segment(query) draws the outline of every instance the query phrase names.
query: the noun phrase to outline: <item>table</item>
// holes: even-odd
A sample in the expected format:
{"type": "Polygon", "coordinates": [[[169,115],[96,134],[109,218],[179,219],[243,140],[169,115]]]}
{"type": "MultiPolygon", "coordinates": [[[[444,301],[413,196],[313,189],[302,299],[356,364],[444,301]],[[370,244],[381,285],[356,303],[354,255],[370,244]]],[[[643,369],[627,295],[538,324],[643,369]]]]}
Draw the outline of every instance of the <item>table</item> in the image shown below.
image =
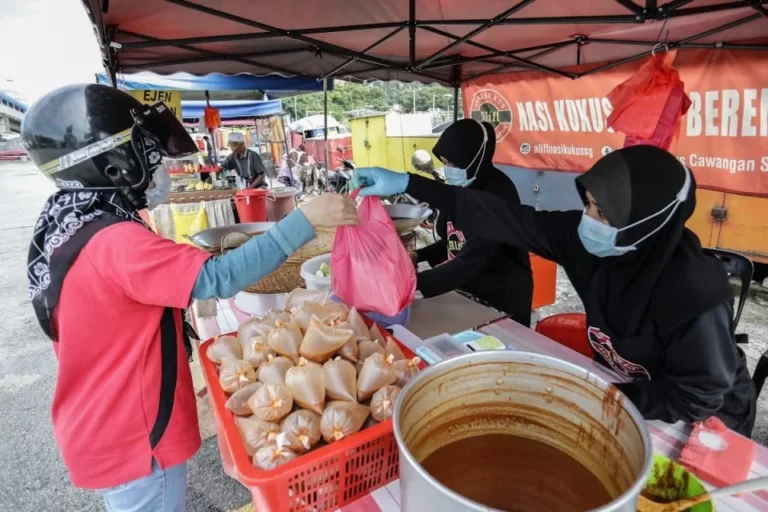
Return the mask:
{"type": "Polygon", "coordinates": [[[203,201],[229,200],[239,191],[235,189],[214,189],[216,190],[202,191],[197,191],[179,192],[171,193],[167,201],[169,203],[186,204],[195,203],[199,203],[203,201]]]}
{"type": "Polygon", "coordinates": [[[409,330],[421,339],[427,339],[445,333],[458,333],[503,318],[505,315],[493,309],[483,306],[472,300],[456,292],[451,292],[439,296],[427,299],[417,299],[412,303],[409,330]]]}
{"type": "MultiPolygon", "coordinates": [[[[535,332],[508,319],[501,319],[478,330],[494,336],[506,344],[509,349],[541,353],[562,359],[585,368],[609,381],[621,380],[615,373],[596,362],[535,332]]],[[[219,301],[216,318],[198,318],[193,310],[193,321],[199,335],[204,340],[219,334],[236,331],[239,324],[249,318],[248,314],[237,309],[232,299],[219,301]]],[[[677,459],[690,434],[691,426],[684,423],[668,424],[658,421],[649,421],[648,425],[655,453],[677,459]]],[[[400,487],[399,481],[395,481],[342,508],[340,512],[399,512],[400,487]]],[[[717,512],[743,511],[747,512],[762,511],[768,512],[768,491],[761,491],[735,497],[727,497],[715,501],[717,512]]],[[[421,331],[425,328],[419,317],[411,318],[417,322],[406,329],[400,326],[393,326],[393,334],[413,351],[424,341],[410,330],[421,331]]],[[[768,476],[768,448],[758,445],[749,478],[768,476]]],[[[716,488],[704,481],[708,489],[716,488]]]]}

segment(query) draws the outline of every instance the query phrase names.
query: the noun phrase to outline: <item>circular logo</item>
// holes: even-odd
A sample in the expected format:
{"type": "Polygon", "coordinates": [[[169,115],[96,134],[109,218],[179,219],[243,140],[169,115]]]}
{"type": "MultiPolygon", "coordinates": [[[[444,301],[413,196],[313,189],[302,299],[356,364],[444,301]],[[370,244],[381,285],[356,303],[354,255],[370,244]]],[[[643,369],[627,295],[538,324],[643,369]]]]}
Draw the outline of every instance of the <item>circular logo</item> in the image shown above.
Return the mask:
{"type": "Polygon", "coordinates": [[[520,153],[524,155],[528,155],[531,151],[531,145],[528,143],[522,143],[520,147],[520,153]]]}
{"type": "Polygon", "coordinates": [[[605,145],[606,146],[602,146],[601,151],[600,150],[602,156],[606,156],[607,155],[613,151],[613,149],[611,146],[605,145]]]}
{"type": "Polygon", "coordinates": [[[511,108],[507,100],[501,95],[495,91],[490,89],[483,89],[476,92],[472,99],[471,106],[471,117],[478,121],[486,121],[494,127],[497,142],[503,140],[510,131],[513,117],[511,108]]]}

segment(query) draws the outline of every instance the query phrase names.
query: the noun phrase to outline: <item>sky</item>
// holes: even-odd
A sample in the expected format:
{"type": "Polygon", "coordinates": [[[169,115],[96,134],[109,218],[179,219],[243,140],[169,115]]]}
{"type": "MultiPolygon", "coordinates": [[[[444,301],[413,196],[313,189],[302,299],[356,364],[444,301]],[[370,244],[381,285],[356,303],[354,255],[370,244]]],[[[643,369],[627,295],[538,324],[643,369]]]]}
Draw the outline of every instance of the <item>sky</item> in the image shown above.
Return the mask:
{"type": "Polygon", "coordinates": [[[0,0],[0,88],[7,88],[6,80],[12,80],[16,90],[32,102],[52,90],[64,85],[76,83],[94,83],[94,73],[102,72],[100,51],[91,25],[80,0],[0,0]]]}

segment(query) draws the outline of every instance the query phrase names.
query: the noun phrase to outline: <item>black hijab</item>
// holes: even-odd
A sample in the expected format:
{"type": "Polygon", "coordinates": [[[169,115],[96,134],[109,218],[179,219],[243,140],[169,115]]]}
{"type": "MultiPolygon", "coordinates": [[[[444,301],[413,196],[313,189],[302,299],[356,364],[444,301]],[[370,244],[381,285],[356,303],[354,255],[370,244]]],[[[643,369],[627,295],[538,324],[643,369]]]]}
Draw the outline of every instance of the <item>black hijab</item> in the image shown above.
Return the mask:
{"type": "Polygon", "coordinates": [[[119,191],[107,192],[100,192],[84,189],[80,191],[61,191],[51,196],[45,204],[36,224],[28,255],[28,290],[39,324],[47,336],[57,342],[57,335],[52,320],[54,311],[58,303],[62,285],[69,270],[82,250],[91,238],[102,229],[119,222],[132,222],[143,223],[138,213],[119,191]]]}
{"type": "Polygon", "coordinates": [[[494,167],[492,162],[496,144],[494,131],[491,125],[471,119],[462,119],[451,124],[441,135],[432,151],[437,158],[444,158],[457,167],[466,169],[468,177],[477,176],[469,188],[484,190],[490,182],[502,177],[507,181],[511,181],[501,171],[494,167]],[[483,140],[483,133],[480,128],[485,130],[487,138],[484,155],[475,159],[482,146],[483,140]]]}
{"type": "Polygon", "coordinates": [[[601,311],[603,317],[615,334],[625,338],[637,335],[649,321],[654,323],[656,333],[662,337],[669,337],[680,327],[712,308],[733,298],[725,270],[718,260],[703,254],[698,237],[684,226],[696,207],[694,176],[671,154],[657,147],[641,145],[620,149],[602,158],[586,173],[577,178],[577,187],[586,204],[586,190],[590,192],[612,226],[622,228],[654,215],[669,205],[681,191],[688,172],[690,176],[690,188],[684,201],[678,205],[670,219],[666,220],[674,206],[638,225],[619,232],[617,246],[631,245],[662,225],[661,229],[637,245],[637,249],[622,256],[603,258],[594,275],[589,291],[592,301],[601,311]]]}

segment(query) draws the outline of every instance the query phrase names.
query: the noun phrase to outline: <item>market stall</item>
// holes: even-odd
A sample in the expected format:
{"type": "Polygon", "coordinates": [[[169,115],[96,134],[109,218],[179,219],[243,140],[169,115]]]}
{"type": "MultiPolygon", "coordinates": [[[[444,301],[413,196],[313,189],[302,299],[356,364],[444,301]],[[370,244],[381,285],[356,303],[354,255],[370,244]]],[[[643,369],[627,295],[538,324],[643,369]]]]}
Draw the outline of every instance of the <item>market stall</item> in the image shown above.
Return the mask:
{"type": "MultiPolygon", "coordinates": [[[[261,156],[268,171],[273,170],[282,157],[286,150],[286,144],[285,132],[282,121],[283,113],[281,100],[277,99],[260,101],[246,100],[215,100],[210,102],[210,106],[219,110],[222,123],[220,128],[214,132],[216,147],[221,148],[219,152],[219,158],[227,154],[227,135],[233,131],[241,131],[246,136],[246,146],[255,149],[261,156]]],[[[201,136],[200,120],[204,115],[204,110],[208,103],[204,101],[182,100],[182,109],[185,125],[201,136]]]]}
{"type": "MultiPolygon", "coordinates": [[[[127,91],[151,93],[147,102],[165,93],[179,94],[179,116],[200,147],[201,153],[167,163],[173,181],[172,192],[166,205],[161,205],[152,212],[152,220],[160,235],[175,240],[185,240],[177,237],[173,209],[179,215],[194,215],[200,210],[204,210],[207,228],[235,224],[235,217],[232,210],[232,199],[236,192],[235,180],[226,172],[213,179],[210,173],[217,171],[217,165],[229,152],[227,145],[229,133],[240,132],[245,136],[246,146],[259,153],[270,177],[276,176],[276,169],[287,149],[281,99],[269,99],[323,90],[323,84],[309,78],[271,76],[257,76],[247,73],[232,75],[210,73],[200,76],[182,72],[164,75],[149,72],[119,73],[117,87],[127,91]],[[201,121],[206,107],[217,108],[221,119],[221,128],[210,133],[201,121]],[[203,138],[206,134],[212,139],[214,155],[207,155],[203,138]]],[[[96,83],[109,84],[110,80],[105,73],[96,74],[96,83]]],[[[268,208],[269,212],[285,210],[281,208],[268,208]]],[[[331,80],[327,87],[333,89],[331,80]]],[[[271,214],[269,220],[276,220],[271,214]]]]}
{"type": "MultiPolygon", "coordinates": [[[[221,1],[214,7],[184,0],[171,0],[134,4],[113,2],[109,12],[101,12],[99,2],[89,0],[89,7],[104,48],[118,48],[107,59],[112,76],[123,68],[204,72],[214,69],[231,73],[252,69],[323,80],[337,77],[437,82],[453,86],[456,118],[460,86],[505,71],[533,71],[573,79],[639,61],[661,50],[765,51],[766,11],[763,0],[724,3],[683,1],[635,3],[631,1],[570,3],[525,0],[514,5],[453,3],[449,6],[420,0],[389,0],[376,9],[341,0],[325,5],[322,15],[294,5],[288,23],[284,12],[272,12],[258,1],[247,6],[221,1]],[[191,21],[175,39],[162,39],[165,24],[182,17],[191,21]],[[149,47],[156,52],[150,60],[144,51],[149,47]],[[350,25],[337,26],[339,18],[350,25]]],[[[531,439],[545,430],[553,442],[577,451],[610,491],[605,510],[632,510],[658,455],[686,462],[685,480],[703,480],[703,488],[721,487],[730,480],[766,475],[767,450],[725,428],[714,431],[720,443],[713,447],[703,442],[702,426],[645,422],[613,384],[628,380],[596,362],[506,319],[479,326],[469,319],[468,332],[450,332],[442,341],[455,351],[439,352],[436,340],[423,340],[399,324],[390,327],[403,353],[417,352],[432,362],[470,350],[484,352],[477,365],[493,358],[492,350],[504,351],[499,364],[517,359],[512,371],[495,368],[493,380],[471,369],[454,382],[439,379],[443,370],[456,368],[451,363],[421,370],[436,380],[405,388],[395,411],[395,421],[367,425],[354,420],[354,433],[331,430],[324,444],[298,458],[276,442],[263,457],[249,457],[232,413],[223,404],[231,399],[221,385],[222,377],[232,378],[231,367],[208,360],[210,346],[244,342],[263,357],[263,340],[218,338],[202,345],[203,362],[213,403],[222,425],[218,440],[225,470],[251,490],[257,510],[399,510],[401,496],[436,497],[441,505],[449,501],[457,511],[488,509],[428,479],[419,465],[429,458],[430,435],[420,441],[421,458],[415,457],[404,439],[430,427],[422,424],[403,434],[397,411],[405,401],[422,392],[436,400],[422,411],[426,417],[445,403],[433,394],[458,395],[458,405],[442,409],[447,418],[473,408],[474,392],[461,397],[462,390],[471,388],[492,404],[493,393],[523,407],[522,415],[571,407],[574,414],[541,415],[529,432],[531,439]],[[521,395],[505,388],[527,370],[518,364],[526,358],[538,370],[552,371],[549,380],[530,374],[537,387],[521,395]],[[578,397],[558,379],[564,375],[588,397],[578,397]],[[396,483],[399,469],[406,477],[402,486],[396,483]],[[486,389],[474,390],[475,379],[484,383],[486,389]],[[684,456],[696,451],[703,461],[684,456]],[[553,356],[545,359],[522,351],[553,356]]],[[[283,336],[283,320],[298,321],[300,305],[252,319],[230,300],[218,302],[216,311],[195,312],[197,328],[203,338],[236,331],[244,321],[253,329],[264,328],[266,337],[283,336]]],[[[517,128],[518,116],[532,127],[547,127],[546,112],[538,124],[536,106],[510,105],[506,98],[480,92],[478,104],[464,97],[465,112],[494,124],[498,142],[517,128]]],[[[753,493],[717,501],[720,510],[768,510],[766,493],[753,493]]],[[[265,397],[272,408],[288,414],[284,401],[265,385],[250,413],[263,414],[265,397]]],[[[268,345],[280,354],[298,356],[307,341],[307,333],[295,331],[291,347],[268,345]]],[[[339,336],[341,316],[324,322],[328,337],[339,336]]],[[[430,321],[442,314],[429,311],[429,301],[418,303],[430,321]]],[[[302,302],[303,308],[334,308],[322,298],[322,303],[302,302]]],[[[299,405],[306,411],[319,403],[321,393],[299,405]]],[[[549,484],[550,474],[542,473],[530,488],[549,484]]],[[[382,343],[372,350],[389,360],[389,354],[382,343]]],[[[343,355],[346,342],[325,353],[343,355]]],[[[522,156],[533,152],[529,143],[518,146],[522,156]]],[[[328,120],[324,115],[323,139],[329,139],[328,120]]],[[[372,410],[369,395],[357,399],[372,410]]],[[[244,379],[256,383],[243,364],[244,379]]],[[[578,118],[579,106],[573,104],[570,115],[578,118]]],[[[410,330],[425,328],[416,320],[410,330]]],[[[361,362],[361,377],[370,357],[361,362]]],[[[365,322],[371,336],[375,325],[365,322]]],[[[573,132],[583,125],[574,121],[573,132]]]]}

